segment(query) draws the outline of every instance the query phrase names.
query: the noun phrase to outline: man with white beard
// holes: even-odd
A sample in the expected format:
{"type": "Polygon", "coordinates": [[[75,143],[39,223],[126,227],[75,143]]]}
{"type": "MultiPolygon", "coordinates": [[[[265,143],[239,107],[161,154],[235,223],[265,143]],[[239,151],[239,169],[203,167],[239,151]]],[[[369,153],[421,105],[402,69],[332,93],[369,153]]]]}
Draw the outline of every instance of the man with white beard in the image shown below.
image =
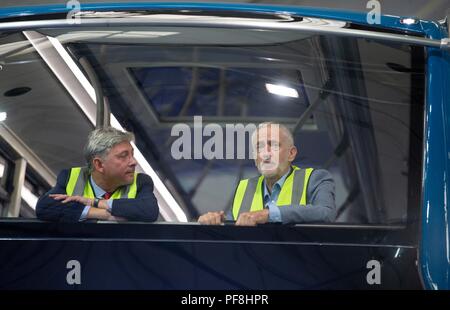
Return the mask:
{"type": "Polygon", "coordinates": [[[297,153],[292,134],[288,128],[280,124],[268,122],[260,124],[252,136],[252,143],[254,151],[256,167],[261,175],[250,179],[241,180],[236,189],[231,212],[225,216],[225,211],[209,212],[199,217],[198,222],[202,224],[211,225],[222,224],[226,219],[235,220],[237,226],[251,226],[271,222],[292,223],[333,222],[336,217],[336,211],[334,195],[335,188],[334,181],[330,173],[325,169],[300,168],[292,165],[297,153]]]}

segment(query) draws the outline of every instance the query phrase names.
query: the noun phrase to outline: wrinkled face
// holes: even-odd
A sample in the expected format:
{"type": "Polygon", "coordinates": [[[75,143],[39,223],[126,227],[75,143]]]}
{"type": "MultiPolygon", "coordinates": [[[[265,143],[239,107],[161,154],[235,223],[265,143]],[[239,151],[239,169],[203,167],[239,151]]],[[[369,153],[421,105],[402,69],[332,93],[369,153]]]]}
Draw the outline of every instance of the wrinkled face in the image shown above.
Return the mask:
{"type": "Polygon", "coordinates": [[[287,137],[287,133],[277,125],[272,123],[271,125],[258,129],[255,139],[254,146],[254,151],[256,156],[255,161],[257,168],[261,175],[268,178],[279,178],[285,174],[289,169],[291,163],[295,158],[297,151],[296,147],[292,145],[287,137]]]}
{"type": "Polygon", "coordinates": [[[115,145],[109,152],[101,161],[102,161],[101,169],[98,169],[110,183],[119,186],[131,184],[133,182],[135,169],[137,162],[134,157],[134,153],[132,145],[127,141],[123,142],[115,145]]]}

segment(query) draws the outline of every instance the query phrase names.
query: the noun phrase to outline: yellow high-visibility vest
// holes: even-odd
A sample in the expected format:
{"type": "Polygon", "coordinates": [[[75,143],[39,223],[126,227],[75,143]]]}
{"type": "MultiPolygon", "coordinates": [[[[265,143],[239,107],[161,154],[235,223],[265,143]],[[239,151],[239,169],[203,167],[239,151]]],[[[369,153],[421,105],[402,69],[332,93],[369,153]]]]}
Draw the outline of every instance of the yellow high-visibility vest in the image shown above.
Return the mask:
{"type": "MultiPolygon", "coordinates": [[[[72,196],[83,196],[87,198],[95,198],[94,192],[91,185],[89,181],[89,172],[87,167],[74,167],[76,168],[71,168],[69,178],[66,187],[66,191],[67,195],[72,196]]],[[[115,190],[110,199],[131,198],[136,198],[137,190],[137,173],[135,173],[133,183],[126,186],[122,186],[115,190]]]]}
{"type": "MultiPolygon", "coordinates": [[[[264,177],[262,176],[252,178],[243,180],[239,182],[234,198],[232,212],[234,220],[237,220],[240,213],[251,211],[256,211],[263,210],[264,206],[263,199],[263,191],[262,186],[264,177]]],[[[293,165],[293,169],[286,179],[282,187],[279,195],[277,199],[276,205],[280,207],[287,206],[298,203],[300,205],[306,205],[307,198],[306,196],[309,179],[314,168],[309,168],[301,169],[293,165]]]]}

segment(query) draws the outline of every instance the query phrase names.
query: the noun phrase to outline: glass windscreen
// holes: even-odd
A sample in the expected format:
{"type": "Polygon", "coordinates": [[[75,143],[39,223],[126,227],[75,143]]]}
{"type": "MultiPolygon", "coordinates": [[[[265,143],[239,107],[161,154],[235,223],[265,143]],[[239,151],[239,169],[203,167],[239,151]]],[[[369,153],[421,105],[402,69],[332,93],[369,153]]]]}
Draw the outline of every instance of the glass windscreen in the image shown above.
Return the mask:
{"type": "MultiPolygon", "coordinates": [[[[78,62],[83,58],[91,64],[111,111],[112,122],[135,134],[135,147],[143,157],[138,158],[138,170],[152,176],[160,209],[160,221],[184,220],[195,222],[200,215],[213,211],[232,213],[240,181],[261,176],[253,158],[252,133],[259,124],[266,122],[281,124],[290,129],[297,151],[291,166],[329,171],[334,183],[334,199],[336,215],[330,223],[365,224],[404,224],[416,216],[421,181],[424,91],[424,48],[372,40],[331,36],[287,33],[284,41],[282,31],[267,31],[266,40],[262,31],[250,30],[240,33],[239,42],[216,43],[215,29],[203,30],[201,42],[185,37],[182,45],[177,43],[173,29],[168,29],[165,36],[141,37],[135,32],[155,30],[141,28],[131,33],[122,32],[120,41],[106,40],[96,41],[87,28],[68,39],[60,40],[63,50],[89,81],[88,73],[78,62]],[[245,44],[245,36],[254,37],[256,32],[258,39],[245,44]],[[208,44],[208,35],[215,38],[214,44],[208,44]],[[82,32],[90,39],[83,39],[82,32]]],[[[24,188],[38,196],[43,189],[53,186],[59,171],[66,168],[85,165],[83,149],[88,133],[94,129],[95,104],[87,102],[84,106],[64,81],[64,76],[49,67],[62,56],[54,44],[55,53],[45,57],[34,49],[29,37],[21,33],[12,33],[0,37],[0,64],[1,112],[7,115],[1,123],[3,144],[20,144],[29,152],[16,152],[14,158],[31,156],[29,163],[33,169],[33,182],[25,181],[24,188]]],[[[61,61],[60,66],[70,75],[75,75],[69,65],[61,61]]],[[[34,212],[22,212],[17,214],[33,216],[34,212]]]]}

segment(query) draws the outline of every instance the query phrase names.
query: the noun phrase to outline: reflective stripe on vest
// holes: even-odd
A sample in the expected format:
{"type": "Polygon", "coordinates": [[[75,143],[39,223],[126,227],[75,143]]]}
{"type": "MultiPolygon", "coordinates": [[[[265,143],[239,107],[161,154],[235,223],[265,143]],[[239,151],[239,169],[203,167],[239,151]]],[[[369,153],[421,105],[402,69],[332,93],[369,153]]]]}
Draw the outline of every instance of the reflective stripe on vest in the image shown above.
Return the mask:
{"type": "MultiPolygon", "coordinates": [[[[66,187],[66,191],[67,195],[71,196],[75,195],[79,196],[83,196],[89,198],[95,198],[95,196],[91,185],[89,181],[89,172],[87,167],[74,167],[76,168],[71,168],[69,178],[66,187]]],[[[136,198],[137,190],[137,173],[135,173],[133,183],[129,185],[120,187],[112,194],[111,199],[119,199],[123,197],[132,198],[136,198]]]]}
{"type": "MultiPolygon", "coordinates": [[[[241,180],[237,187],[234,199],[232,212],[234,220],[237,220],[239,214],[245,212],[263,210],[264,206],[263,199],[263,191],[262,187],[264,176],[260,176],[248,179],[241,180]]],[[[313,170],[312,168],[301,169],[293,165],[293,171],[288,175],[282,187],[276,203],[278,207],[291,205],[298,202],[301,205],[306,205],[307,197],[306,197],[308,181],[313,170]]]]}

